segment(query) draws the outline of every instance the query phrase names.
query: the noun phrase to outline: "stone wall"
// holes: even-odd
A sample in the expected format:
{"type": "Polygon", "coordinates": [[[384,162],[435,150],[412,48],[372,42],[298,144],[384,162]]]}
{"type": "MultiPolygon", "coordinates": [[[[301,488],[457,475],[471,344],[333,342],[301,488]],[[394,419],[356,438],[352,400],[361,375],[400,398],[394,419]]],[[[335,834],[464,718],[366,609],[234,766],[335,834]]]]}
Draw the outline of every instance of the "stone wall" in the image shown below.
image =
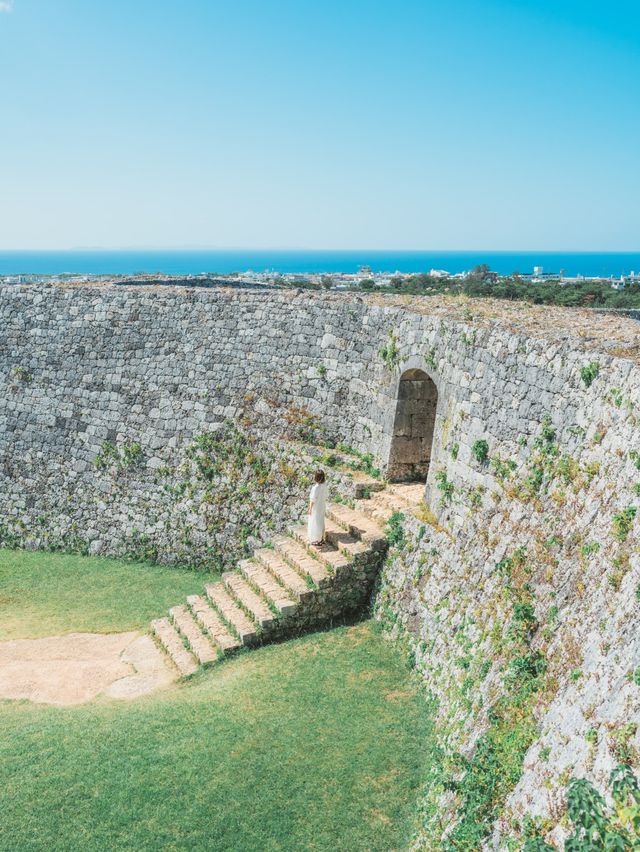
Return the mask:
{"type": "Polygon", "coordinates": [[[640,404],[639,327],[633,321],[572,311],[442,300],[392,300],[287,292],[9,287],[0,289],[0,487],[3,499],[1,532],[7,543],[66,546],[77,542],[96,552],[126,552],[130,541],[173,559],[197,564],[209,558],[234,558],[251,536],[261,537],[299,511],[306,488],[304,454],[285,448],[293,437],[307,444],[339,441],[373,455],[383,468],[394,454],[400,377],[410,370],[424,371],[438,389],[434,434],[422,515],[406,520],[404,545],[393,550],[383,573],[377,611],[393,633],[409,640],[418,667],[438,705],[438,724],[443,749],[423,801],[419,845],[442,849],[442,833],[466,815],[462,779],[478,745],[496,732],[496,706],[507,723],[515,688],[530,683],[515,750],[524,770],[498,821],[492,820],[492,848],[521,835],[527,814],[538,818],[538,829],[557,843],[565,830],[563,788],[570,774],[586,774],[603,790],[610,767],[622,757],[635,762],[640,744],[640,643],[637,634],[639,566],[637,541],[640,471],[637,415],[640,404]],[[221,429],[247,430],[262,449],[199,464],[197,456],[221,429]],[[263,525],[250,521],[258,504],[268,513],[263,525]]]}
{"type": "MultiPolygon", "coordinates": [[[[438,705],[438,738],[443,750],[425,788],[416,849],[476,848],[464,844],[485,818],[492,825],[486,848],[520,848],[525,830],[536,831],[561,848],[568,831],[565,790],[569,777],[588,777],[605,793],[612,768],[623,761],[640,767],[640,549],[637,542],[640,514],[640,370],[631,362],[529,340],[487,338],[478,334],[473,345],[475,363],[446,394],[450,404],[440,418],[440,449],[428,506],[405,524],[405,541],[389,557],[377,603],[377,614],[394,636],[408,638],[417,666],[438,705]],[[496,822],[476,804],[488,761],[473,761],[477,753],[497,759],[505,776],[515,769],[521,776],[496,822]],[[465,789],[464,776],[474,778],[475,790],[465,789]],[[460,820],[457,833],[448,841],[445,834],[460,820]]],[[[449,351],[434,369],[436,381],[448,372],[449,351]]]]}

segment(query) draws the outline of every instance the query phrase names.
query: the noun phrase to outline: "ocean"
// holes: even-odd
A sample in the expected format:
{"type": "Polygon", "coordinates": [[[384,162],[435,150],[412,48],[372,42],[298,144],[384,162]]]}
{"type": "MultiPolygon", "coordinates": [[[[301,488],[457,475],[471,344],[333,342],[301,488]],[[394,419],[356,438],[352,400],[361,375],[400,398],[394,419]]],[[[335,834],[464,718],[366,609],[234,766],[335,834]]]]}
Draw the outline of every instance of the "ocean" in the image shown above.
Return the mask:
{"type": "Polygon", "coordinates": [[[444,269],[451,273],[463,272],[479,264],[488,264],[491,269],[504,275],[514,272],[529,273],[538,265],[546,273],[558,273],[562,270],[568,276],[619,276],[633,271],[640,272],[640,253],[561,252],[421,251],[341,250],[72,250],[67,251],[0,251],[0,275],[34,274],[55,275],[66,273],[79,274],[128,275],[138,273],[188,274],[274,271],[285,273],[356,273],[362,266],[369,266],[375,272],[427,272],[433,269],[444,269]]]}

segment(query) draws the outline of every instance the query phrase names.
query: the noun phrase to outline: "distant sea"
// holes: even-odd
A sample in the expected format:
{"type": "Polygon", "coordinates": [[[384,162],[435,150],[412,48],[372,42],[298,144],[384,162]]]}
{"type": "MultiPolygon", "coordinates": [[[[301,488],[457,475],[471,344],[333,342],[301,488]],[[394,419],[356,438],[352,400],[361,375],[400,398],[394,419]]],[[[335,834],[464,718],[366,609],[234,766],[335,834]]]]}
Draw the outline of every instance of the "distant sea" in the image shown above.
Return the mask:
{"type": "Polygon", "coordinates": [[[614,253],[449,251],[445,252],[428,251],[326,250],[320,251],[266,250],[74,250],[70,251],[0,251],[0,275],[34,274],[55,275],[66,273],[82,274],[129,275],[137,273],[161,273],[175,275],[217,273],[274,271],[284,273],[356,273],[362,266],[369,266],[375,272],[427,272],[433,269],[442,269],[452,273],[464,272],[479,264],[488,264],[491,269],[502,274],[533,272],[534,266],[542,266],[545,273],[558,273],[562,270],[568,276],[617,276],[640,270],[640,252],[614,253]]]}

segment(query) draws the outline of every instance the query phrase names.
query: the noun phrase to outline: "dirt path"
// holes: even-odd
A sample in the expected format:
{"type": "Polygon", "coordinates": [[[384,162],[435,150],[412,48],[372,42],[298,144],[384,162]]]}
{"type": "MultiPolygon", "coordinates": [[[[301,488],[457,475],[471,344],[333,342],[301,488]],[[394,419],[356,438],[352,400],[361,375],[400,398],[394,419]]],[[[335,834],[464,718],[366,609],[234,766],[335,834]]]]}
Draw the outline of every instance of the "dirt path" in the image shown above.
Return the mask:
{"type": "Polygon", "coordinates": [[[177,677],[149,636],[131,632],[114,634],[98,634],[76,633],[31,640],[13,640],[0,643],[0,699],[27,699],[34,702],[61,705],[70,705],[84,703],[103,693],[109,697],[120,699],[133,699],[167,685],[177,677]]]}

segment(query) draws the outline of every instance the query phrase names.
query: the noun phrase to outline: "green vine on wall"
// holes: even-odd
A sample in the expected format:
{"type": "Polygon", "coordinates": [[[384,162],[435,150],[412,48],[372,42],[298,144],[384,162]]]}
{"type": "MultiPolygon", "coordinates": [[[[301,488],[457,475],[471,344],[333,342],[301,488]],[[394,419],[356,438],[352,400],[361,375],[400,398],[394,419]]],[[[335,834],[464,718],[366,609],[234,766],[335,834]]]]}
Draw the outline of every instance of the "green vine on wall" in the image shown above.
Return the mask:
{"type": "Polygon", "coordinates": [[[397,342],[397,338],[393,329],[389,329],[387,343],[379,350],[379,354],[388,370],[392,372],[398,365],[400,361],[400,357],[397,342]]]}
{"type": "Polygon", "coordinates": [[[525,753],[538,734],[532,710],[543,687],[547,664],[543,654],[532,647],[532,640],[537,628],[532,591],[526,579],[529,572],[524,549],[520,548],[495,566],[505,583],[505,594],[511,605],[511,619],[506,633],[499,641],[496,653],[507,657],[504,681],[504,693],[488,711],[489,728],[478,741],[472,757],[468,759],[458,755],[454,764],[463,771],[462,777],[445,779],[445,787],[457,793],[460,802],[457,823],[442,846],[446,851],[478,849],[491,830],[508,795],[520,779],[525,753]]]}
{"type": "Polygon", "coordinates": [[[95,467],[102,472],[110,469],[117,470],[122,470],[140,467],[143,463],[144,459],[144,453],[139,442],[133,441],[126,441],[120,446],[109,440],[103,441],[94,461],[95,467]]]}

